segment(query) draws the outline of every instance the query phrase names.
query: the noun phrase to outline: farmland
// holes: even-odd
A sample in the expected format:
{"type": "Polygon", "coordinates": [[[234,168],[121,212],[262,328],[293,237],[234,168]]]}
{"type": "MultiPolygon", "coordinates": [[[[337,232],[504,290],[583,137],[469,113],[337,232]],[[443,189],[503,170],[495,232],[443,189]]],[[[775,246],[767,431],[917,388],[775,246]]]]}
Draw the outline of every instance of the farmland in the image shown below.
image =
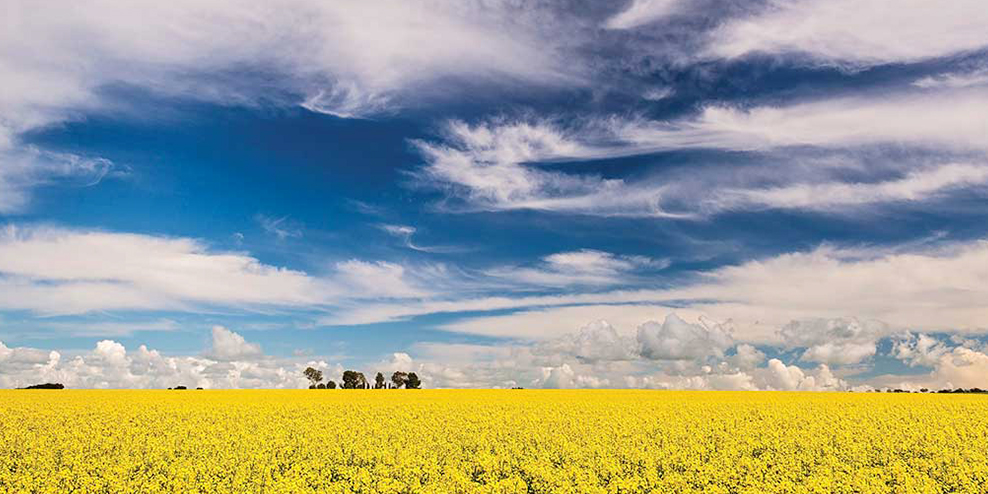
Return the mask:
{"type": "Polygon", "coordinates": [[[451,390],[141,391],[127,390],[11,391],[0,391],[0,492],[333,492],[342,493],[565,492],[578,493],[661,492],[753,493],[760,492],[985,492],[988,473],[988,397],[982,395],[633,391],[451,390]]]}

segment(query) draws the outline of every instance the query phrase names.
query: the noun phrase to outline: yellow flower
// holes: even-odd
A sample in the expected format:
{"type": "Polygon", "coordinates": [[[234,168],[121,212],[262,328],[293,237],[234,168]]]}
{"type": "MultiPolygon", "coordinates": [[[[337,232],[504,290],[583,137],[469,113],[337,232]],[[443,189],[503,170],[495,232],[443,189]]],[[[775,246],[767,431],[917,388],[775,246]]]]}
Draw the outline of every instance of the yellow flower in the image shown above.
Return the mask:
{"type": "Polygon", "coordinates": [[[988,492],[988,396],[956,395],[736,392],[474,390],[374,391],[188,391],[66,391],[54,392],[0,391],[0,493],[130,492],[303,493],[677,493],[903,493],[988,492]]]}

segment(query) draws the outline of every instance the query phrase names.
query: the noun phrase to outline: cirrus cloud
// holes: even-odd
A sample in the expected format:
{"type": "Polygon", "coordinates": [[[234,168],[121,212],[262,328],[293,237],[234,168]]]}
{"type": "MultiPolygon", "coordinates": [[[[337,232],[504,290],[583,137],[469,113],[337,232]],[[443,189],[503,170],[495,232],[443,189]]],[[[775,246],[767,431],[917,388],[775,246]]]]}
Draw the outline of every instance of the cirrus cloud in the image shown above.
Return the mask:
{"type": "Polygon", "coordinates": [[[979,0],[960,0],[951,2],[948,7],[919,0],[773,0],[751,16],[733,19],[716,29],[711,35],[706,52],[707,56],[733,58],[752,53],[806,54],[818,61],[856,66],[911,62],[980,49],[988,46],[988,38],[981,27],[988,22],[988,14],[979,0]]]}

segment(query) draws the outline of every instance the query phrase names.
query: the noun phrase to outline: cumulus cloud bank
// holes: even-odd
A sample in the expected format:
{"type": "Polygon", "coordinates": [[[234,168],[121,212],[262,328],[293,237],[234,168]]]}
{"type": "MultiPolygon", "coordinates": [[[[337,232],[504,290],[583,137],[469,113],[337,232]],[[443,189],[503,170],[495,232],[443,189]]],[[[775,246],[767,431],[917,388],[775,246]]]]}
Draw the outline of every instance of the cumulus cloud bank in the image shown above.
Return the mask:
{"type": "MultiPolygon", "coordinates": [[[[427,387],[455,387],[624,388],[758,390],[841,391],[893,387],[915,390],[922,388],[984,387],[988,360],[984,342],[911,333],[893,335],[887,356],[928,372],[906,376],[858,377],[857,358],[813,362],[805,356],[821,346],[816,343],[830,336],[853,341],[874,334],[868,325],[847,319],[796,321],[782,330],[795,336],[782,346],[756,346],[731,341],[722,326],[703,321],[689,322],[670,312],[663,323],[647,322],[638,326],[638,335],[647,334],[641,342],[631,333],[600,320],[570,333],[541,342],[485,344],[418,343],[408,352],[395,352],[380,361],[346,365],[367,372],[416,371],[427,387]],[[794,348],[800,364],[785,361],[788,350],[794,348]],[[812,328],[826,328],[823,335],[807,331],[812,328]],[[766,351],[779,356],[767,359],[766,351]]],[[[166,356],[143,345],[132,351],[112,339],[99,341],[91,351],[48,351],[0,344],[0,386],[11,387],[43,382],[62,382],[70,387],[88,388],[200,386],[210,388],[303,388],[308,385],[301,371],[308,365],[324,370],[330,378],[339,375],[345,367],[320,358],[266,356],[260,346],[219,325],[211,330],[212,342],[199,356],[166,356]]]]}
{"type": "Polygon", "coordinates": [[[240,335],[220,326],[212,329],[212,347],[201,356],[167,356],[142,344],[135,350],[129,350],[120,343],[112,340],[100,340],[91,351],[44,351],[22,347],[8,348],[0,341],[0,387],[18,387],[47,382],[59,382],[71,388],[162,388],[179,386],[213,388],[304,388],[307,382],[301,371],[308,365],[335,374],[343,371],[339,366],[331,366],[324,361],[277,358],[264,355],[257,344],[248,342],[240,335]]]}

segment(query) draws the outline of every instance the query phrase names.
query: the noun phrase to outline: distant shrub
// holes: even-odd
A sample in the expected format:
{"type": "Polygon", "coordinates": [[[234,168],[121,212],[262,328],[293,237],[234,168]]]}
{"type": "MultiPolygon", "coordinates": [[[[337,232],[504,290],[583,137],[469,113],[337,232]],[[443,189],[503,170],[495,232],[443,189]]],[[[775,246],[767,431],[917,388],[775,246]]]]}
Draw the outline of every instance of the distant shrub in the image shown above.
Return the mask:
{"type": "Polygon", "coordinates": [[[64,389],[64,385],[60,383],[45,383],[43,384],[38,384],[25,387],[19,389],[64,389]]]}

